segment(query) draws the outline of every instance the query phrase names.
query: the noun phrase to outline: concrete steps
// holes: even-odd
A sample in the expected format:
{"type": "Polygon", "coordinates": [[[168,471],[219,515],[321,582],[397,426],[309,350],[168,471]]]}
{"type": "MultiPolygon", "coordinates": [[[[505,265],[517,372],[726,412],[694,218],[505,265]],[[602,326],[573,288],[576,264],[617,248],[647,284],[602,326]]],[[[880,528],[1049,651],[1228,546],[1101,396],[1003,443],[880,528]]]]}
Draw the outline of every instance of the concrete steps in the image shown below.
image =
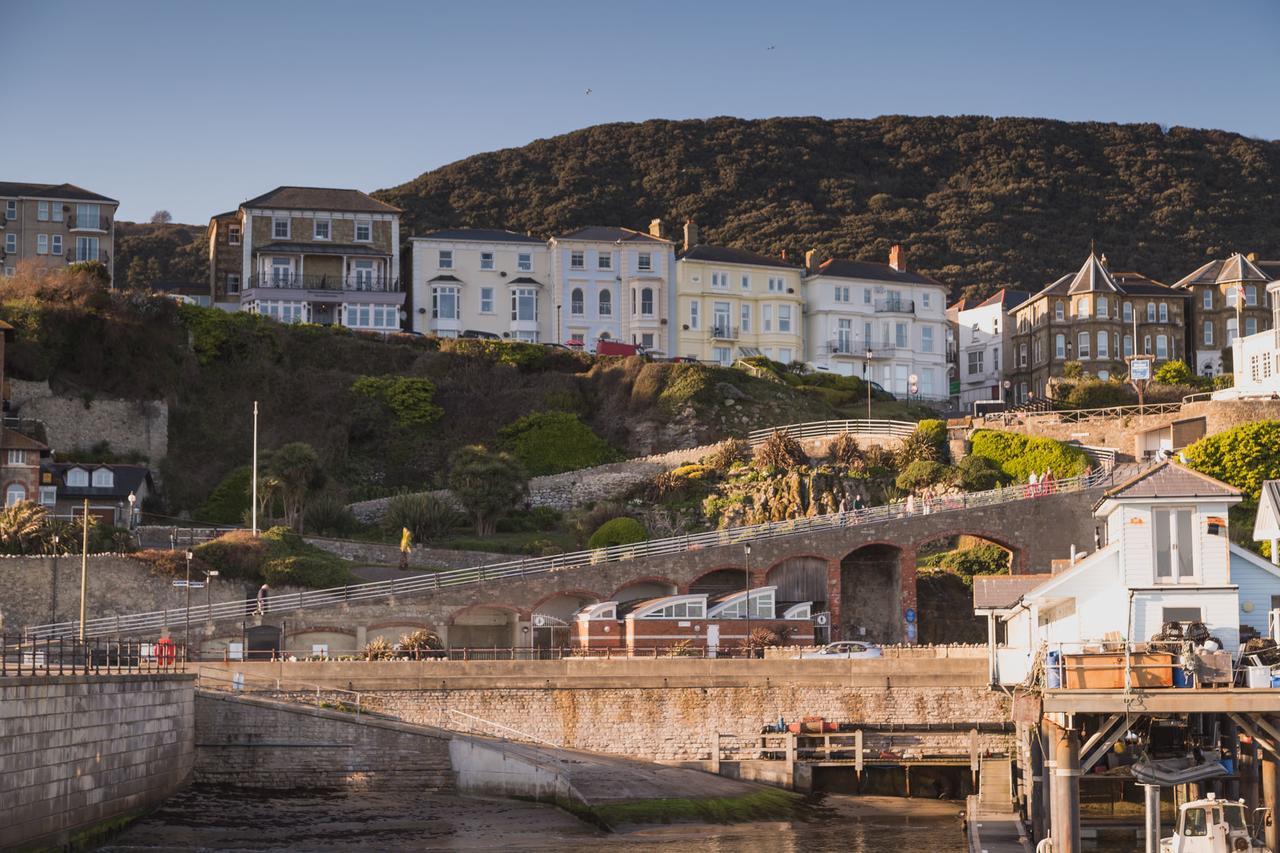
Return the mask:
{"type": "Polygon", "coordinates": [[[981,813],[1004,813],[1013,811],[1013,801],[1011,785],[1011,763],[1009,757],[1001,758],[981,758],[979,768],[979,783],[978,808],[981,813]]]}

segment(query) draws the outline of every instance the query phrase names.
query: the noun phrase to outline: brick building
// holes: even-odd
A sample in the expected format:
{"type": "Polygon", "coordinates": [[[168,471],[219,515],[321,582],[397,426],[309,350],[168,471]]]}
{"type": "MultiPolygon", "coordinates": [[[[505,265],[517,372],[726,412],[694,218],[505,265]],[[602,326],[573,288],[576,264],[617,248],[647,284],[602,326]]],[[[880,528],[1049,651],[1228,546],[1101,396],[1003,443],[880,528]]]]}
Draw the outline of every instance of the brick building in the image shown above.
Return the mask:
{"type": "Polygon", "coordinates": [[[1231,372],[1231,351],[1235,338],[1253,335],[1272,328],[1266,285],[1274,278],[1255,263],[1255,258],[1237,253],[1228,258],[1210,261],[1172,286],[1189,294],[1194,320],[1186,327],[1186,349],[1189,355],[1188,362],[1193,370],[1203,375],[1212,376],[1231,372]]]}
{"type": "Polygon", "coordinates": [[[1134,272],[1111,272],[1104,257],[1092,252],[1078,272],[1061,277],[1009,311],[1006,362],[1014,402],[1023,403],[1032,395],[1044,397],[1049,379],[1062,376],[1065,363],[1078,360],[1086,373],[1105,379],[1129,372],[1125,358],[1135,354],[1151,355],[1157,367],[1166,360],[1186,358],[1184,328],[1189,317],[1190,294],[1134,272]]]}

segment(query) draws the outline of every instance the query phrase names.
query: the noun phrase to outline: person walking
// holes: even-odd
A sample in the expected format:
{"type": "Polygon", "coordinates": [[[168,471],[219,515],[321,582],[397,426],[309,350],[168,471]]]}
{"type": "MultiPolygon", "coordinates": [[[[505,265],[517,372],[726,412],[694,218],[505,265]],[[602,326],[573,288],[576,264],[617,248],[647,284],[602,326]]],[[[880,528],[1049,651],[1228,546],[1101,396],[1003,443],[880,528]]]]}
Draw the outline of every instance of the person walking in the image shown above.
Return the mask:
{"type": "Polygon", "coordinates": [[[264,615],[265,613],[270,592],[268,583],[263,583],[259,589],[257,595],[257,604],[256,615],[264,615]]]}
{"type": "Polygon", "coordinates": [[[847,512],[848,510],[846,500],[842,495],[837,509],[838,517],[838,525],[842,527],[846,526],[847,520],[847,512]]]}

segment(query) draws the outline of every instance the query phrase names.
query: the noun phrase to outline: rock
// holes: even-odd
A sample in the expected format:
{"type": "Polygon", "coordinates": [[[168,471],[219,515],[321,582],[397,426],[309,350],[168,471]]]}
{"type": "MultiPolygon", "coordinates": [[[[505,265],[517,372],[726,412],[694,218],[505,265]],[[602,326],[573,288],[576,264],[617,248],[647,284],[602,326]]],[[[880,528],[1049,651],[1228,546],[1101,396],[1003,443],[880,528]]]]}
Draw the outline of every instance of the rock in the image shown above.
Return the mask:
{"type": "Polygon", "coordinates": [[[750,396],[741,389],[727,382],[721,382],[716,385],[716,392],[727,400],[753,400],[750,396]]]}

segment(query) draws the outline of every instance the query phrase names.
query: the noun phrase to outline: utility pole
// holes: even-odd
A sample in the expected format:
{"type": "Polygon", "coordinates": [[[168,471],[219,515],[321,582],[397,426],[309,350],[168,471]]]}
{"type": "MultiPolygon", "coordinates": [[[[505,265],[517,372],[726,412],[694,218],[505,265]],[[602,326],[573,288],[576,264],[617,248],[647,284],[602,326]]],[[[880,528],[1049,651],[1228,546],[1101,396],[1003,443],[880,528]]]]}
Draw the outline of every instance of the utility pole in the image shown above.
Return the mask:
{"type": "Polygon", "coordinates": [[[754,659],[754,650],[751,637],[751,572],[750,567],[751,545],[749,541],[744,544],[744,555],[746,590],[746,598],[745,602],[746,612],[746,643],[748,655],[754,659]]]}
{"type": "Polygon", "coordinates": [[[89,501],[86,497],[83,503],[82,524],[82,567],[79,624],[79,639],[82,645],[86,637],[86,626],[87,568],[89,521],[89,501]]]}
{"type": "Polygon", "coordinates": [[[251,505],[251,526],[252,534],[255,538],[258,533],[258,524],[257,520],[258,500],[257,496],[258,486],[258,403],[255,399],[253,404],[252,425],[252,444],[251,505]]]}
{"type": "Polygon", "coordinates": [[[191,572],[191,563],[193,556],[193,551],[189,549],[185,552],[186,562],[185,606],[184,659],[188,659],[190,652],[190,594],[191,572]]]}
{"type": "MultiPolygon", "coordinates": [[[[60,539],[59,535],[54,533],[51,540],[53,551],[52,582],[51,587],[51,611],[49,621],[51,624],[57,621],[58,574],[59,562],[59,547],[60,539]]],[[[1273,544],[1273,554],[1275,553],[1273,544]]]]}

